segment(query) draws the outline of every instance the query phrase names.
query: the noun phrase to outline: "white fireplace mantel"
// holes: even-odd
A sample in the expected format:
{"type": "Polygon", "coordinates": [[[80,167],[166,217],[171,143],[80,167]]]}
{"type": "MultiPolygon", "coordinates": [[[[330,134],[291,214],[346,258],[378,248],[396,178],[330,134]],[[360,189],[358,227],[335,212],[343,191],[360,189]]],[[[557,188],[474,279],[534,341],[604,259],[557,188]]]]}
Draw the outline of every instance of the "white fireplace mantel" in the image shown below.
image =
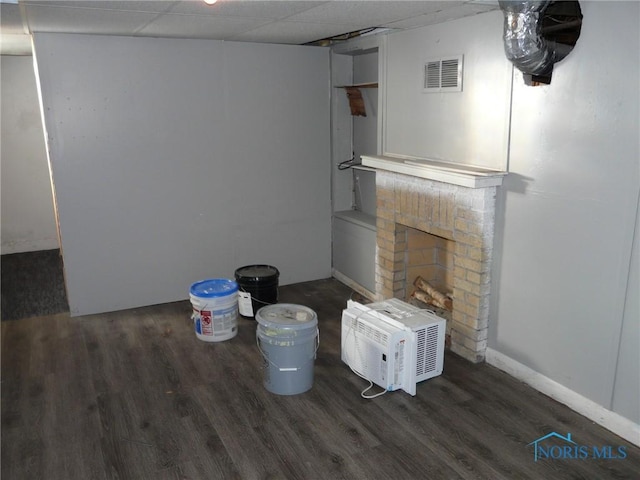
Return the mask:
{"type": "Polygon", "coordinates": [[[391,156],[369,155],[362,155],[362,165],[374,168],[442,182],[472,188],[485,188],[501,185],[506,172],[468,165],[424,159],[419,159],[391,156]]]}

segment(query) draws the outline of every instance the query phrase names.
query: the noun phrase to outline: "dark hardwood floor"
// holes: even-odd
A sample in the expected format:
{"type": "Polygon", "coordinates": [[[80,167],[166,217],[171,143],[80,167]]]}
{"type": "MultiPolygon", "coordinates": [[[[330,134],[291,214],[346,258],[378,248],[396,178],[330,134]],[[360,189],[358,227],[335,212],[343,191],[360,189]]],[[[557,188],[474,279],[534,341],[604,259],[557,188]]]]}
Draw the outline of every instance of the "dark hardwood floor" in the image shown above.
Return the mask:
{"type": "Polygon", "coordinates": [[[214,345],[197,340],[193,331],[188,301],[71,319],[67,313],[2,322],[2,479],[281,479],[640,479],[640,450],[587,419],[488,365],[474,365],[448,352],[443,375],[419,384],[415,398],[399,390],[369,401],[359,397],[366,384],[340,361],[340,317],[352,291],[334,279],[280,287],[280,301],[305,305],[318,312],[320,337],[313,389],[297,396],[280,396],[269,393],[262,385],[261,356],[256,347],[254,320],[240,319],[238,337],[214,345]],[[571,437],[579,445],[624,447],[626,458],[535,459],[531,442],[553,431],[571,437]]]}

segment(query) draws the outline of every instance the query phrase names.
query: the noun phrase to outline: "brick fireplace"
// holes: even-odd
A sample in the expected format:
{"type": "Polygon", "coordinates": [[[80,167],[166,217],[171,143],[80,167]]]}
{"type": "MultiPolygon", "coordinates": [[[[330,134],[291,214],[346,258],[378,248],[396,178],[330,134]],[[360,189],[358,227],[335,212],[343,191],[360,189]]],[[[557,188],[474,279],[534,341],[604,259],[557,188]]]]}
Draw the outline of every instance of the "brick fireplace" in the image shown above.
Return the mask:
{"type": "Polygon", "coordinates": [[[418,268],[425,268],[410,259],[423,257],[412,244],[417,244],[419,249],[434,248],[430,280],[452,296],[453,308],[447,322],[451,350],[474,363],[484,361],[487,340],[493,247],[496,191],[504,173],[472,168],[450,171],[437,165],[436,170],[418,164],[413,165],[401,159],[382,157],[363,157],[363,164],[376,167],[377,223],[377,240],[375,274],[375,290],[376,300],[394,297],[406,300],[413,287],[412,283],[418,268]]]}

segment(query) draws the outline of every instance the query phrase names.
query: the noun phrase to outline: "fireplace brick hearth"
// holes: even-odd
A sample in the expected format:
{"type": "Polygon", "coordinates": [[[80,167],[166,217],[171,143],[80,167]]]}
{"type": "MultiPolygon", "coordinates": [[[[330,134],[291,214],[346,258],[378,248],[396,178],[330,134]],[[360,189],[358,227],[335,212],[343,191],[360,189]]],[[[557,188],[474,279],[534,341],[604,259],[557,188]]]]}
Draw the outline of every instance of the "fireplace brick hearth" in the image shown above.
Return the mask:
{"type": "Polygon", "coordinates": [[[489,319],[489,305],[491,290],[491,265],[493,249],[496,186],[470,187],[383,170],[377,170],[376,179],[377,211],[377,238],[375,280],[377,301],[392,297],[406,299],[413,278],[406,278],[407,238],[408,227],[453,241],[453,309],[447,329],[451,336],[451,350],[474,363],[484,361],[489,319]]]}

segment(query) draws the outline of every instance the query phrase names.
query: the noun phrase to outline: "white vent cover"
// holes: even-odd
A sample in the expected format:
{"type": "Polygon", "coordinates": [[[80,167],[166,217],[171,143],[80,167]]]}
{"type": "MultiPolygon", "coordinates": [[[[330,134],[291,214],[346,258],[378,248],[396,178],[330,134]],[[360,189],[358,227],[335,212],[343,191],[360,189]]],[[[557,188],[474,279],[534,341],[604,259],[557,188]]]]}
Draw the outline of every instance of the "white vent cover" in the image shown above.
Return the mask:
{"type": "Polygon", "coordinates": [[[451,57],[425,60],[423,67],[423,92],[427,93],[446,92],[462,92],[462,77],[463,55],[459,55],[451,57]]]}

